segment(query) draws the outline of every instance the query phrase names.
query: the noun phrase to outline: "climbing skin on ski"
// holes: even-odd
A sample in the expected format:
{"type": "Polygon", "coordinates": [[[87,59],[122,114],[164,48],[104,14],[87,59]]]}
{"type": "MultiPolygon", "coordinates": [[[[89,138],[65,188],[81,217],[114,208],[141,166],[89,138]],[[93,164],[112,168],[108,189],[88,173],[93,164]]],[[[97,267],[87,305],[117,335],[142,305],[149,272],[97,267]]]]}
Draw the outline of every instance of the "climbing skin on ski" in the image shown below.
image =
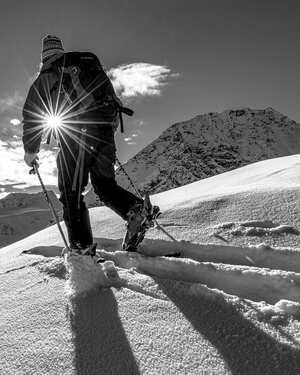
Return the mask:
{"type": "Polygon", "coordinates": [[[148,194],[145,194],[144,200],[143,204],[138,203],[132,207],[129,211],[127,215],[128,219],[126,225],[127,230],[123,240],[122,246],[122,250],[133,252],[137,251],[138,246],[143,240],[148,229],[154,226],[154,222],[156,218],[160,215],[160,208],[157,206],[152,206],[150,199],[148,194]]]}

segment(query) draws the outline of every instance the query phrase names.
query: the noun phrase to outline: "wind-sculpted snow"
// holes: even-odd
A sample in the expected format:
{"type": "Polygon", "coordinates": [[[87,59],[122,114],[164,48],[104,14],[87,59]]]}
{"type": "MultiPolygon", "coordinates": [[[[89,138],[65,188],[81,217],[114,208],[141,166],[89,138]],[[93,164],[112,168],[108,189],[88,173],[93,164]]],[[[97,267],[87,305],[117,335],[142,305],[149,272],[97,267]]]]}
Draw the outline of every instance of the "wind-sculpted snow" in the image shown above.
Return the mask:
{"type": "Polygon", "coordinates": [[[287,299],[297,303],[297,313],[300,313],[300,274],[290,272],[260,268],[227,265],[215,263],[202,262],[198,262],[188,259],[183,259],[160,257],[148,257],[135,253],[129,254],[125,252],[118,251],[113,253],[109,253],[104,250],[100,250],[98,255],[106,259],[112,260],[119,266],[129,269],[133,268],[140,272],[164,278],[202,284],[212,289],[217,289],[226,293],[249,299],[253,301],[265,301],[273,305],[283,299],[287,299]]]}
{"type": "Polygon", "coordinates": [[[283,224],[279,225],[274,223],[267,220],[268,221],[251,221],[236,223],[226,223],[216,226],[217,231],[214,234],[218,236],[226,234],[226,235],[239,236],[259,236],[257,237],[272,235],[280,235],[289,234],[300,235],[299,230],[294,227],[290,225],[283,224]]]}

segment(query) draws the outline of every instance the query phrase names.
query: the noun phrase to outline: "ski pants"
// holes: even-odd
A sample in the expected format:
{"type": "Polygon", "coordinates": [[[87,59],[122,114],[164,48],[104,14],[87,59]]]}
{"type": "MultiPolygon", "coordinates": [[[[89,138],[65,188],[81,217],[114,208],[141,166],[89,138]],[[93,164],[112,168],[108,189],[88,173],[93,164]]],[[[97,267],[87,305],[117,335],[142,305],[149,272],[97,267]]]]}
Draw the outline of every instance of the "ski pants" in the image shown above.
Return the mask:
{"type": "Polygon", "coordinates": [[[88,210],[83,199],[83,192],[88,183],[89,176],[92,185],[96,193],[104,204],[109,207],[125,220],[127,219],[127,214],[130,208],[143,200],[121,187],[116,183],[114,165],[115,164],[116,152],[113,129],[109,126],[105,127],[101,127],[96,124],[88,124],[81,126],[72,126],[59,137],[60,150],[57,158],[58,176],[58,186],[61,194],[60,199],[63,205],[63,217],[67,228],[70,246],[80,246],[84,247],[93,243],[93,239],[88,210]]]}

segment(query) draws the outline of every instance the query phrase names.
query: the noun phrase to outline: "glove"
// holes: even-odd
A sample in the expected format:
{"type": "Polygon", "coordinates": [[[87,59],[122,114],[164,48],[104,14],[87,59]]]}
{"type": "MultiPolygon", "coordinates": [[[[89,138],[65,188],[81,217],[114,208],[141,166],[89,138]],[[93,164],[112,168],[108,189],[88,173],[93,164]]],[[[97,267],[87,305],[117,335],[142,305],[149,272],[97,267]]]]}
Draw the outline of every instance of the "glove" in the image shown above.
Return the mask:
{"type": "Polygon", "coordinates": [[[37,155],[37,153],[28,153],[26,152],[24,156],[24,160],[25,162],[29,167],[33,167],[34,163],[38,168],[39,166],[39,165],[37,161],[40,158],[37,155]]]}

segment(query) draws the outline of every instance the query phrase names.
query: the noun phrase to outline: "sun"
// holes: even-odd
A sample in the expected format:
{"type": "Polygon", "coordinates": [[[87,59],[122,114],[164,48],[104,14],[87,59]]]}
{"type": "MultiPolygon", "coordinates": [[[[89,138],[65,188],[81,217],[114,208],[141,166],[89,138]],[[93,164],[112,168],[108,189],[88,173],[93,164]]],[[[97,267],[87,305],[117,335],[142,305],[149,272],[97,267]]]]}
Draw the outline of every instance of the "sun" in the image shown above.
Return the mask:
{"type": "Polygon", "coordinates": [[[47,127],[54,129],[57,129],[62,126],[62,118],[60,116],[54,115],[50,115],[46,117],[46,123],[47,127]]]}

